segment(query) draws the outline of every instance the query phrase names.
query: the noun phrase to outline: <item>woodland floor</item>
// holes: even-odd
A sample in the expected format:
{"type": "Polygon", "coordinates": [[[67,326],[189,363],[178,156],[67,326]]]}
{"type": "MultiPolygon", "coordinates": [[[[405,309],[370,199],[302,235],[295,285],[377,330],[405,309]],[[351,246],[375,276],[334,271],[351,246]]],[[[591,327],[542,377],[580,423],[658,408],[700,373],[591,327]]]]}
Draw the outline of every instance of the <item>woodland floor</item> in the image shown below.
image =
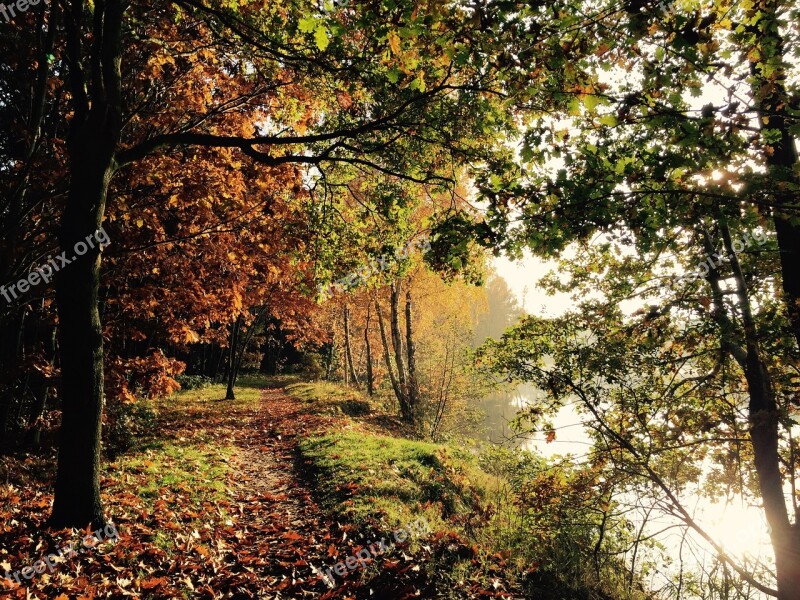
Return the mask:
{"type": "MultiPolygon", "coordinates": [[[[430,572],[418,564],[430,555],[430,549],[412,552],[403,545],[376,559],[376,564],[352,572],[332,590],[323,582],[316,569],[327,569],[356,552],[365,536],[355,525],[337,522],[315,502],[313,475],[302,463],[297,452],[297,437],[348,426],[336,416],[316,414],[278,388],[246,390],[235,403],[184,393],[176,400],[159,403],[157,421],[141,443],[106,466],[102,486],[105,509],[119,530],[120,539],[84,551],[56,566],[55,572],[38,574],[21,586],[1,578],[4,572],[20,570],[82,535],[76,531],[49,532],[44,525],[51,505],[53,454],[22,455],[0,458],[0,596],[16,598],[280,598],[438,598],[430,572]]],[[[366,422],[362,426],[386,429],[386,424],[366,422]]]]}

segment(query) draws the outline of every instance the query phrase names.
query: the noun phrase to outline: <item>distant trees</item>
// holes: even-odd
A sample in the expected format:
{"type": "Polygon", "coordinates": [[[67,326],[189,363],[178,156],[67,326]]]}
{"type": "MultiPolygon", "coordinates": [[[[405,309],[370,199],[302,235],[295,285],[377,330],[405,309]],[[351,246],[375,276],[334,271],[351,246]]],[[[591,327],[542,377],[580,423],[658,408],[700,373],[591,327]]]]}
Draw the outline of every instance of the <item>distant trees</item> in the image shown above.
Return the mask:
{"type": "Polygon", "coordinates": [[[486,307],[476,306],[475,311],[477,323],[475,328],[474,345],[477,347],[489,338],[498,339],[509,328],[516,324],[521,317],[525,314],[505,279],[491,273],[487,279],[484,287],[486,294],[486,307]]]}
{"type": "Polygon", "coordinates": [[[329,313],[326,322],[330,324],[334,346],[339,345],[342,356],[337,376],[368,391],[372,385],[372,394],[390,395],[403,419],[434,439],[441,439],[475,422],[467,403],[486,393],[486,385],[473,370],[470,350],[474,327],[474,309],[485,297],[484,289],[459,281],[447,283],[421,264],[400,268],[406,275],[390,274],[385,284],[378,280],[350,292],[341,292],[321,305],[329,313]]]}

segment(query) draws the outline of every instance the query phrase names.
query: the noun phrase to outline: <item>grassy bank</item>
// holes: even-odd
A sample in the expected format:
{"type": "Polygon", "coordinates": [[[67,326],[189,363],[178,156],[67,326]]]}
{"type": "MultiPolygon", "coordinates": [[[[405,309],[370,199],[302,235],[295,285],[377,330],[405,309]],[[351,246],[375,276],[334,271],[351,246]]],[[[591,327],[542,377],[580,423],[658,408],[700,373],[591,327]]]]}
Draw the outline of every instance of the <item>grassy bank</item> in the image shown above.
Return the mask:
{"type": "Polygon", "coordinates": [[[299,451],[316,483],[315,489],[324,507],[339,518],[374,531],[385,531],[423,516],[436,532],[428,541],[433,544],[433,554],[421,562],[433,577],[438,577],[437,591],[457,599],[463,588],[507,591],[513,597],[525,597],[543,600],[640,600],[647,596],[635,590],[628,590],[613,573],[596,577],[587,558],[562,531],[554,515],[551,530],[532,534],[531,522],[542,522],[521,506],[521,497],[512,490],[521,489],[520,479],[536,480],[544,465],[543,460],[530,454],[484,447],[476,443],[436,444],[409,438],[415,435],[395,419],[382,414],[376,404],[356,391],[327,383],[299,383],[286,387],[288,394],[304,402],[307,410],[346,416],[346,425],[334,431],[323,431],[299,440],[299,451]]]}

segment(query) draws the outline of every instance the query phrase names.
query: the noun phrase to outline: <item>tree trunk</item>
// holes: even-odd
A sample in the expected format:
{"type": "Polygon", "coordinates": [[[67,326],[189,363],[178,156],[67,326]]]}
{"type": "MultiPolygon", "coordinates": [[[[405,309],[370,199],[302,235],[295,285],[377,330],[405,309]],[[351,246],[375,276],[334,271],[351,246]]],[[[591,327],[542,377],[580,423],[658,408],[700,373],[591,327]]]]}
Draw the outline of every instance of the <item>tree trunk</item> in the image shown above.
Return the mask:
{"type": "MultiPolygon", "coordinates": [[[[106,525],[99,494],[99,473],[102,413],[104,400],[103,343],[98,302],[101,258],[99,243],[58,272],[56,279],[56,298],[58,306],[61,367],[62,426],[51,525],[58,528],[106,525]]],[[[116,167],[115,152],[119,143],[122,125],[121,78],[122,28],[123,7],[121,0],[109,0],[95,6],[91,47],[91,61],[84,60],[82,44],[86,36],[79,11],[74,11],[66,21],[65,52],[73,110],[67,142],[70,176],[68,194],[61,222],[60,247],[69,257],[75,255],[76,245],[94,237],[102,223],[110,180],[116,167]]]]}
{"type": "Polygon", "coordinates": [[[381,337],[384,361],[389,375],[392,386],[401,409],[401,413],[405,418],[405,414],[407,403],[403,391],[396,376],[392,365],[388,341],[386,333],[384,320],[379,301],[376,299],[375,304],[381,337]]]}
{"type": "MultiPolygon", "coordinates": [[[[791,105],[786,88],[786,74],[785,43],[780,31],[779,14],[782,4],[777,0],[766,0],[751,8],[749,15],[757,25],[748,30],[758,59],[751,61],[752,89],[761,127],[780,132],[780,137],[764,155],[775,192],[775,205],[773,216],[780,256],[784,300],[792,333],[800,350],[800,227],[793,220],[797,210],[797,195],[790,190],[800,184],[800,179],[793,173],[798,161],[794,138],[788,130],[793,120],[786,111],[791,105]],[[757,63],[770,64],[770,76],[765,76],[757,63]]],[[[800,530],[796,519],[791,524],[784,496],[779,454],[779,410],[766,366],[759,354],[754,324],[744,323],[748,341],[746,377],[750,395],[749,409],[751,438],[756,469],[765,512],[770,528],[776,563],[778,600],[800,600],[800,530]]],[[[745,285],[741,273],[737,273],[740,289],[745,285]]],[[[790,466],[790,476],[794,477],[794,465],[790,466]]],[[[733,260],[734,267],[738,269],[738,261],[733,260]]]]}
{"type": "Polygon", "coordinates": [[[359,386],[360,384],[355,370],[352,352],[350,329],[350,310],[347,304],[344,308],[344,328],[345,344],[346,364],[345,368],[347,374],[349,371],[350,380],[354,385],[359,386]]]}
{"type": "Polygon", "coordinates": [[[406,342],[408,374],[408,400],[412,421],[416,420],[419,416],[420,406],[420,394],[417,374],[416,353],[413,330],[413,305],[410,290],[406,290],[406,297],[405,313],[406,319],[406,342]]]}
{"type": "Polygon", "coordinates": [[[364,332],[366,355],[366,365],[367,389],[368,395],[373,396],[374,394],[374,378],[371,347],[369,334],[370,332],[371,307],[368,303],[367,308],[367,313],[364,332]]]}
{"type": "Polygon", "coordinates": [[[236,356],[240,325],[241,316],[237,316],[231,327],[231,332],[229,342],[229,352],[227,380],[227,388],[225,400],[236,400],[235,395],[234,388],[236,377],[236,356]]]}
{"type": "MultiPolygon", "coordinates": [[[[779,425],[780,412],[767,364],[761,355],[759,344],[757,326],[752,314],[750,299],[741,265],[734,251],[730,232],[726,224],[721,220],[720,228],[735,280],[738,303],[742,318],[745,349],[734,352],[734,357],[743,369],[748,387],[749,402],[748,413],[755,468],[775,556],[778,600],[800,600],[800,533],[796,523],[791,524],[783,489],[783,477],[780,466],[779,435],[779,425]]],[[[721,290],[717,281],[713,290],[717,307],[722,305],[721,290]]]]}
{"type": "Polygon", "coordinates": [[[404,420],[409,421],[414,420],[410,410],[407,380],[405,363],[403,355],[403,344],[401,331],[399,323],[399,306],[400,286],[394,282],[391,284],[390,305],[390,319],[391,337],[397,371],[397,376],[402,398],[401,408],[404,420]]]}
{"type": "Polygon", "coordinates": [[[774,192],[775,206],[772,212],[780,255],[784,300],[792,332],[800,350],[800,266],[800,226],[794,220],[798,208],[797,195],[792,189],[800,185],[800,179],[793,170],[798,161],[794,137],[788,129],[797,119],[787,114],[792,105],[786,87],[786,49],[779,22],[780,0],[765,0],[754,5],[748,15],[756,25],[748,27],[746,34],[750,36],[758,59],[751,62],[752,89],[761,128],[780,132],[780,138],[770,145],[772,151],[763,153],[774,192]],[[766,78],[757,64],[770,64],[770,75],[766,78]]]}
{"type": "MultiPolygon", "coordinates": [[[[99,493],[99,473],[102,413],[104,401],[103,341],[98,306],[101,253],[95,248],[65,267],[56,276],[56,287],[59,321],[59,343],[61,363],[61,394],[63,405],[60,446],[51,525],[57,528],[99,526],[105,524],[99,493]]],[[[93,114],[85,126],[77,127],[70,146],[71,160],[70,190],[62,221],[60,248],[70,257],[75,256],[75,245],[93,236],[100,227],[111,174],[112,151],[99,124],[94,122],[100,115],[93,114]]]]}

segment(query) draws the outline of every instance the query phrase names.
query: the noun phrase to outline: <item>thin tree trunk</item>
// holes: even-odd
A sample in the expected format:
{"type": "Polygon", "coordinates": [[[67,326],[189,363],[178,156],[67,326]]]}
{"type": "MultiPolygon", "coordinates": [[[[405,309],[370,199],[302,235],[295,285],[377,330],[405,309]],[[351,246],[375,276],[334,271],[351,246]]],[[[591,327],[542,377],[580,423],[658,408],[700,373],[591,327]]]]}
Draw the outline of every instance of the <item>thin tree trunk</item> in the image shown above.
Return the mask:
{"type": "Polygon", "coordinates": [[[419,416],[420,408],[420,394],[417,373],[416,356],[416,349],[414,340],[413,319],[413,305],[410,290],[406,290],[406,301],[405,309],[406,323],[406,341],[408,376],[408,400],[412,422],[416,420],[419,416]]]}
{"type": "Polygon", "coordinates": [[[237,316],[232,325],[229,343],[227,383],[226,400],[235,400],[235,394],[234,387],[236,376],[236,364],[237,346],[239,339],[239,333],[241,320],[241,316],[237,316]]]}
{"type": "Polygon", "coordinates": [[[375,304],[381,337],[384,361],[389,375],[392,386],[401,409],[401,414],[405,415],[406,400],[394,371],[392,364],[384,320],[379,301],[376,299],[375,304]]]}
{"type": "MultiPolygon", "coordinates": [[[[235,365],[233,384],[235,388],[246,351],[267,311],[267,306],[263,306],[256,315],[243,340],[238,344],[239,349],[235,365]]],[[[241,336],[241,327],[240,325],[239,335],[241,336]]]]}
{"type": "Polygon", "coordinates": [[[370,332],[371,308],[370,304],[368,303],[367,308],[367,312],[364,332],[366,355],[366,365],[367,389],[368,395],[373,396],[374,394],[374,377],[372,361],[372,356],[370,338],[369,336],[370,332]]]}
{"type": "Polygon", "coordinates": [[[347,374],[349,371],[350,380],[354,385],[359,386],[360,384],[355,370],[352,353],[352,349],[350,331],[350,311],[349,306],[345,305],[344,310],[344,326],[345,346],[346,362],[345,369],[347,374]]]}
{"type": "Polygon", "coordinates": [[[395,361],[397,368],[397,378],[402,397],[401,408],[403,419],[408,422],[413,422],[413,417],[410,405],[405,363],[403,355],[403,340],[399,323],[399,306],[400,286],[395,282],[391,283],[390,306],[390,320],[391,338],[395,361]]]}
{"type": "Polygon", "coordinates": [[[336,332],[335,326],[331,333],[330,352],[329,350],[328,356],[325,379],[325,380],[330,382],[333,371],[334,359],[336,344],[335,336],[336,332]]]}

